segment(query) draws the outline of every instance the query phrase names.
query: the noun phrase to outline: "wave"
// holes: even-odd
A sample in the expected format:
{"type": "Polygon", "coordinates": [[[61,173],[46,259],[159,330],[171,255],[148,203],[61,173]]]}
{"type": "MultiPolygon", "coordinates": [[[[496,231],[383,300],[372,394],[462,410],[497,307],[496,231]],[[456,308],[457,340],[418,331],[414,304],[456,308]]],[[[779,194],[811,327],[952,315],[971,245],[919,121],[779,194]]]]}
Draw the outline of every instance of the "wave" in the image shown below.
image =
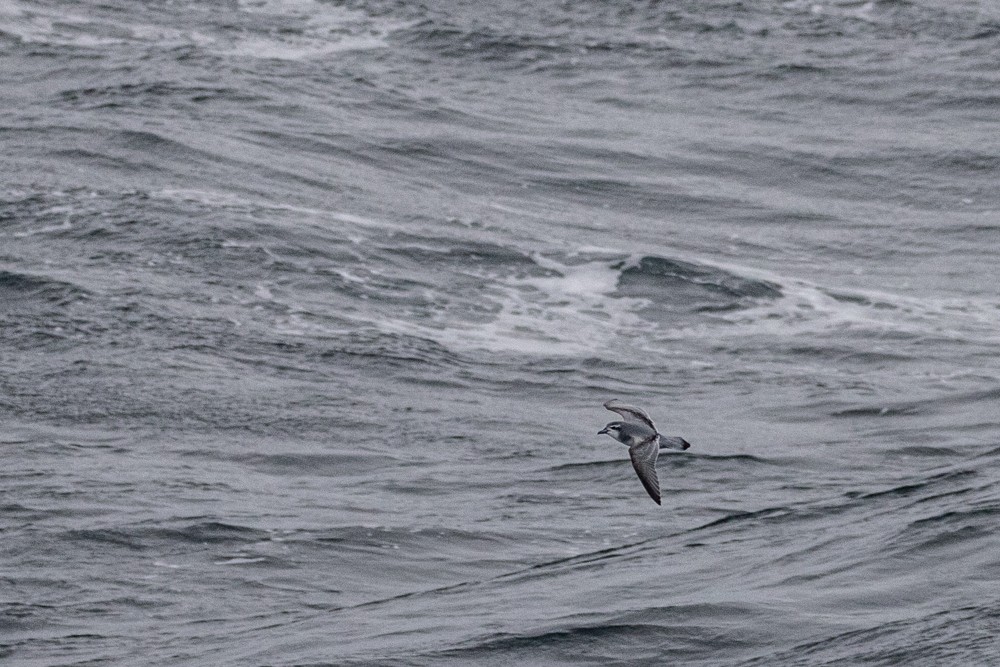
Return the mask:
{"type": "MultiPolygon", "coordinates": [[[[722,455],[699,453],[691,449],[681,454],[663,454],[659,460],[659,465],[692,465],[686,459],[700,460],[709,462],[717,461],[722,463],[776,465],[781,465],[777,462],[763,457],[745,454],[722,455]]],[[[599,469],[607,467],[616,467],[621,465],[623,461],[627,462],[627,458],[580,462],[561,464],[547,468],[551,472],[569,471],[592,468],[599,469]]],[[[623,454],[626,449],[622,448],[623,454]]]]}
{"type": "Polygon", "coordinates": [[[214,520],[190,522],[177,527],[153,526],[132,526],[117,528],[72,529],[64,532],[61,538],[73,542],[93,542],[124,547],[137,550],[150,549],[162,549],[167,545],[179,543],[207,544],[240,544],[253,543],[270,539],[271,535],[268,531],[214,520]]]}
{"type": "Polygon", "coordinates": [[[370,332],[356,332],[340,337],[326,345],[320,355],[325,358],[348,357],[368,357],[399,362],[415,362],[438,365],[451,365],[459,363],[461,358],[437,342],[426,338],[398,334],[370,332]]]}
{"type": "MultiPolygon", "coordinates": [[[[197,166],[198,172],[210,165],[223,166],[244,165],[238,156],[225,153],[223,144],[206,142],[203,137],[187,134],[182,131],[116,128],[112,129],[94,125],[16,125],[2,128],[6,133],[45,143],[44,155],[60,166],[74,165],[90,170],[107,170],[108,178],[101,181],[106,184],[121,184],[125,177],[138,173],[157,174],[172,173],[179,176],[189,173],[197,166]]],[[[105,197],[123,199],[136,193],[129,184],[124,191],[98,193],[105,197]]],[[[60,196],[73,198],[82,195],[82,188],[59,193],[47,193],[52,200],[60,196]]],[[[88,202],[82,198],[74,203],[87,208],[88,202]]],[[[37,154],[33,153],[30,159],[37,159],[37,154]]]]}
{"type": "Polygon", "coordinates": [[[334,452],[330,453],[287,452],[279,454],[256,454],[229,456],[213,455],[212,458],[232,460],[254,469],[274,475],[305,476],[320,476],[337,477],[366,472],[398,463],[398,460],[383,453],[374,454],[334,452]]]}
{"type": "MultiPolygon", "coordinates": [[[[420,325],[420,317],[404,322],[373,322],[376,326],[429,338],[452,350],[488,349],[498,351],[576,356],[582,354],[601,359],[618,346],[623,338],[645,340],[668,320],[672,329],[685,322],[699,322],[708,314],[752,307],[762,301],[780,297],[778,286],[714,267],[656,256],[635,257],[587,251],[569,254],[531,252],[500,244],[439,239],[403,239],[379,249],[382,281],[417,264],[434,266],[443,273],[436,275],[421,274],[425,289],[442,290],[440,299],[449,301],[448,309],[430,308],[424,314],[434,326],[420,325]],[[454,288],[465,285],[479,292],[474,301],[454,288]]],[[[358,284],[356,289],[376,293],[378,283],[372,278],[358,284]]],[[[411,298],[404,292],[397,292],[403,300],[411,298]]],[[[380,298],[391,297],[379,289],[380,298]]]]}
{"type": "Polygon", "coordinates": [[[864,364],[908,362],[918,357],[899,341],[925,342],[933,338],[981,344],[997,339],[1000,312],[990,300],[930,301],[869,291],[834,289],[757,269],[662,255],[632,255],[587,248],[569,252],[537,250],[498,241],[465,239],[461,229],[453,237],[392,232],[390,243],[376,241],[368,247],[375,261],[368,261],[363,272],[347,267],[356,280],[348,287],[359,297],[407,307],[414,315],[404,321],[386,314],[367,323],[382,330],[427,338],[455,352],[482,350],[541,356],[585,356],[596,359],[641,357],[643,351],[661,351],[678,339],[699,340],[719,348],[762,346],[777,351],[864,364]]]}
{"type": "Polygon", "coordinates": [[[745,300],[758,299],[775,299],[782,296],[781,286],[772,282],[747,278],[719,268],[655,256],[643,256],[636,262],[623,265],[618,284],[618,292],[626,297],[645,298],[657,303],[668,299],[673,302],[685,302],[690,297],[693,302],[690,307],[699,310],[728,310],[739,307],[745,300]]]}
{"type": "Polygon", "coordinates": [[[825,664],[842,664],[927,665],[950,664],[960,665],[991,664],[995,659],[998,646],[995,638],[1000,628],[1000,607],[995,602],[942,610],[932,608],[902,619],[870,624],[865,628],[834,634],[734,664],[738,667],[752,667],[772,665],[803,666],[825,664]]]}
{"type": "Polygon", "coordinates": [[[254,103],[264,101],[265,97],[232,87],[218,87],[198,85],[187,85],[176,81],[165,80],[156,82],[128,83],[113,85],[66,89],[59,93],[59,100],[66,105],[82,109],[124,108],[139,107],[148,108],[152,105],[169,105],[183,103],[201,104],[213,101],[220,101],[242,103],[254,103]]]}
{"type": "Polygon", "coordinates": [[[991,402],[1000,397],[1000,387],[973,391],[955,392],[931,398],[900,403],[889,403],[872,406],[862,406],[839,409],[829,413],[831,417],[844,418],[873,417],[907,417],[933,413],[950,406],[967,405],[983,402],[991,402]]]}
{"type": "MultiPolygon", "coordinates": [[[[997,338],[1000,313],[990,301],[935,302],[864,291],[837,290],[756,269],[661,255],[634,255],[584,248],[570,252],[541,251],[492,239],[494,231],[454,229],[452,235],[434,235],[388,227],[380,238],[377,224],[370,229],[354,227],[352,232],[364,238],[363,245],[353,244],[332,273],[339,294],[365,306],[340,309],[355,326],[431,342],[441,348],[432,355],[487,351],[548,357],[585,357],[598,360],[635,358],[671,347],[677,339],[701,341],[716,348],[764,347],[773,351],[862,364],[891,364],[919,358],[899,341],[925,342],[935,337],[983,344],[997,338]]],[[[843,417],[903,413],[910,408],[843,408],[843,417]]],[[[300,312],[304,334],[323,335],[324,321],[300,312]]]]}
{"type": "Polygon", "coordinates": [[[956,470],[931,475],[914,481],[890,487],[886,489],[864,493],[848,492],[845,496],[863,501],[899,497],[908,497],[926,489],[941,484],[945,484],[977,475],[974,470],[956,470]]]}
{"type": "Polygon", "coordinates": [[[631,613],[626,612],[586,615],[543,624],[541,628],[526,630],[520,633],[495,633],[462,642],[461,646],[430,651],[419,655],[424,659],[489,665],[500,664],[577,664],[581,663],[622,664],[623,655],[627,655],[627,664],[660,664],[665,655],[674,656],[696,652],[693,647],[701,645],[710,650],[716,660],[725,660],[733,651],[742,647],[745,642],[725,636],[712,626],[724,612],[725,605],[706,604],[647,609],[631,613]],[[717,612],[714,620],[705,619],[704,624],[691,620],[700,612],[717,612]],[[624,645],[629,647],[626,653],[621,650],[624,645]]]}
{"type": "Polygon", "coordinates": [[[362,549],[374,546],[383,548],[387,545],[395,549],[399,549],[418,559],[435,557],[428,555],[442,552],[443,545],[448,545],[449,551],[456,557],[462,554],[473,556],[482,549],[492,550],[516,540],[511,534],[487,531],[474,531],[445,526],[425,527],[405,527],[348,525],[289,536],[285,541],[319,545],[325,548],[334,545],[352,549],[362,549]]]}
{"type": "Polygon", "coordinates": [[[892,456],[899,456],[936,457],[955,457],[956,451],[952,448],[940,446],[916,445],[911,445],[892,450],[892,456]]]}
{"type": "Polygon", "coordinates": [[[740,463],[762,464],[769,465],[781,465],[778,461],[764,457],[747,454],[734,454],[726,455],[701,453],[694,451],[689,451],[684,455],[697,459],[702,459],[710,461],[719,461],[726,462],[730,461],[740,463]]]}
{"type": "Polygon", "coordinates": [[[835,411],[829,414],[833,417],[853,418],[862,417],[888,417],[911,416],[919,415],[921,411],[916,405],[902,405],[888,406],[878,406],[849,408],[835,411]]]}
{"type": "Polygon", "coordinates": [[[200,55],[278,60],[305,60],[345,52],[386,48],[388,36],[410,24],[372,15],[362,11],[313,0],[279,0],[239,1],[225,16],[225,21],[208,5],[190,4],[181,12],[147,7],[140,21],[123,21],[120,14],[107,8],[97,8],[84,16],[62,8],[50,9],[14,0],[0,8],[0,18],[4,18],[2,34],[25,45],[103,53],[110,47],[137,49],[144,53],[170,53],[190,58],[200,55]],[[182,18],[196,17],[196,28],[182,18]]]}
{"type": "MultiPolygon", "coordinates": [[[[516,568],[495,576],[475,575],[453,583],[413,590],[329,609],[315,619],[316,627],[327,627],[330,613],[340,613],[345,622],[376,623],[391,608],[395,614],[419,614],[428,607],[462,609],[496,596],[500,605],[516,605],[539,590],[580,586],[606,586],[620,592],[648,585],[648,577],[666,562],[689,564],[693,580],[675,584],[700,596],[701,576],[717,576],[713,558],[725,564],[738,559],[737,573],[726,568],[721,576],[751,580],[735,587],[753,598],[747,603],[662,604],[640,596],[614,596],[626,609],[598,605],[585,612],[534,618],[529,615],[517,622],[503,622],[495,632],[472,631],[456,632],[448,639],[414,646],[404,631],[390,630],[381,635],[387,663],[420,660],[497,663],[521,658],[545,661],[549,650],[562,658],[620,660],[622,641],[633,646],[632,659],[648,649],[651,660],[661,659],[668,646],[672,655],[684,654],[699,662],[725,654],[731,664],[761,652],[761,644],[726,630],[730,620],[741,627],[748,613],[772,614],[796,628],[803,625],[759,600],[771,598],[765,589],[775,585],[816,587],[807,581],[827,577],[856,576],[853,568],[883,567],[884,558],[872,558],[872,551],[894,554],[906,544],[875,540],[859,553],[839,529],[843,525],[858,525],[860,519],[870,519],[874,508],[883,517],[921,510],[905,490],[902,494],[858,499],[829,498],[748,512],[735,512],[693,528],[660,532],[647,538],[516,568]],[[787,526],[771,524],[789,521],[811,521],[808,531],[789,531],[787,526]],[[688,548],[705,548],[704,563],[688,556],[688,548]],[[869,502],[893,501],[902,498],[906,502],[889,507],[870,507],[869,502]],[[745,549],[765,549],[746,563],[745,549]],[[852,512],[835,524],[828,520],[846,510],[852,512]],[[765,561],[789,547],[797,551],[765,561]],[[773,549],[760,546],[762,540],[775,543],[773,549]]],[[[927,520],[916,519],[909,530],[928,536],[922,556],[938,564],[941,550],[977,544],[973,541],[990,533],[962,527],[960,522],[972,522],[986,528],[996,514],[995,501],[974,512],[934,509],[927,520]],[[938,527],[959,529],[954,535],[931,535],[938,527]]],[[[333,531],[333,541],[350,549],[355,541],[371,551],[407,538],[399,530],[346,527],[333,531]]],[[[787,642],[777,640],[764,647],[783,660],[797,637],[817,636],[817,628],[808,623],[787,642]]],[[[836,586],[837,595],[828,601],[838,609],[845,608],[844,595],[866,596],[861,586],[836,586]]],[[[447,534],[439,539],[461,543],[470,540],[474,551],[481,536],[447,534]]],[[[421,549],[434,549],[435,530],[420,530],[421,549]]],[[[944,481],[965,479],[944,474],[922,480],[929,489],[944,481]]],[[[808,644],[798,645],[802,655],[812,655],[808,644]]],[[[507,544],[511,536],[497,536],[497,544],[507,544]]],[[[753,658],[745,664],[772,664],[753,658]]],[[[865,649],[880,642],[864,642],[865,649]]],[[[322,539],[323,533],[308,536],[322,539]]]]}
{"type": "Polygon", "coordinates": [[[8,308],[20,309],[32,309],[40,307],[54,307],[63,308],[71,303],[89,297],[89,291],[69,282],[31,274],[0,270],[0,297],[8,308]]]}
{"type": "Polygon", "coordinates": [[[984,542],[983,548],[991,548],[993,541],[994,529],[997,519],[1000,515],[1000,506],[994,505],[966,510],[951,510],[913,521],[904,529],[888,540],[884,548],[886,552],[910,557],[928,558],[942,551],[964,550],[966,542],[984,542]]]}

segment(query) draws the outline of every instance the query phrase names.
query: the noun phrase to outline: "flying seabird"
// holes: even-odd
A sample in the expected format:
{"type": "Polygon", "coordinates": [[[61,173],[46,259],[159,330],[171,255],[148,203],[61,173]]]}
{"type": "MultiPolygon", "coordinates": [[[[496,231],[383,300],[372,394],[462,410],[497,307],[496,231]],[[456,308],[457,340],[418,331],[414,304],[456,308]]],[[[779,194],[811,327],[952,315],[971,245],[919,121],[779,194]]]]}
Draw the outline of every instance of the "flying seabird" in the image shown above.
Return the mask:
{"type": "Polygon", "coordinates": [[[633,466],[642,484],[653,500],[660,506],[661,496],[655,465],[660,448],[667,449],[687,450],[691,445],[681,437],[662,436],[658,433],[652,420],[642,409],[619,403],[615,398],[604,403],[605,408],[620,415],[624,421],[609,422],[599,433],[609,435],[628,447],[633,466]]]}

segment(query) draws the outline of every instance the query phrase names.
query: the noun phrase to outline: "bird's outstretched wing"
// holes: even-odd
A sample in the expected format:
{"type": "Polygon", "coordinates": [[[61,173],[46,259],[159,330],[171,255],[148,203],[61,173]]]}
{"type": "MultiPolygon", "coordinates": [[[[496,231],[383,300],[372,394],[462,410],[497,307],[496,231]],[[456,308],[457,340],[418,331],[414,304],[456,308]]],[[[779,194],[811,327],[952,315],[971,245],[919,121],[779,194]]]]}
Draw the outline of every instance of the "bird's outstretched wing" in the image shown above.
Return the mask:
{"type": "Polygon", "coordinates": [[[651,419],[642,409],[635,407],[619,403],[617,399],[613,399],[604,403],[605,408],[618,414],[626,421],[637,422],[643,423],[656,433],[656,428],[651,419]]]}
{"type": "Polygon", "coordinates": [[[629,452],[633,466],[639,478],[649,495],[657,504],[661,506],[661,495],[655,466],[659,450],[659,435],[654,435],[629,448],[629,452]]]}

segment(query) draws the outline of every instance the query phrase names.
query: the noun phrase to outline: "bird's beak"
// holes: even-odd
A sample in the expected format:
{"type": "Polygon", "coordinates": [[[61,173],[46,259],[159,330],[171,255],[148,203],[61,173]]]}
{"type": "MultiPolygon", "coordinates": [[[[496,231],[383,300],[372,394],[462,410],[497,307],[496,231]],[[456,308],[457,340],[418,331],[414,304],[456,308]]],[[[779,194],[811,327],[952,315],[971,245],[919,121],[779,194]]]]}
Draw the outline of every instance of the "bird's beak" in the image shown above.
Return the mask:
{"type": "Polygon", "coordinates": [[[606,434],[608,431],[607,427],[604,428],[597,433],[599,434],[606,434]]]}

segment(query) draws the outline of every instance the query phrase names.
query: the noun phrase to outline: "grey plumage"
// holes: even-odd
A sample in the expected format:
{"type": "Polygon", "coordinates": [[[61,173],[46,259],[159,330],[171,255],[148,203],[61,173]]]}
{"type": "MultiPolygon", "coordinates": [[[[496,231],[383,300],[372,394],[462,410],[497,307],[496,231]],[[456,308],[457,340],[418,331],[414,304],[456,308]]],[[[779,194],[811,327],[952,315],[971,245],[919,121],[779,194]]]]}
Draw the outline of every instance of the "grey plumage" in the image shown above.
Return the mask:
{"type": "Polygon", "coordinates": [[[642,484],[652,499],[659,505],[661,504],[661,496],[657,474],[655,466],[659,450],[659,435],[654,435],[646,440],[629,447],[629,453],[634,468],[642,484]]]}
{"type": "Polygon", "coordinates": [[[666,436],[660,435],[659,446],[661,450],[667,449],[683,451],[690,448],[690,443],[680,437],[674,436],[666,436]]]}
{"type": "Polygon", "coordinates": [[[642,409],[631,406],[622,404],[616,399],[612,399],[604,403],[605,408],[618,414],[627,422],[642,424],[648,427],[652,432],[656,433],[656,428],[650,417],[642,409]]]}
{"type": "Polygon", "coordinates": [[[684,438],[672,436],[663,436],[658,433],[652,419],[641,409],[619,403],[615,398],[604,403],[605,408],[620,415],[624,421],[609,422],[599,433],[609,435],[629,447],[629,453],[634,468],[642,484],[650,496],[657,504],[661,504],[661,495],[655,466],[660,448],[686,450],[691,446],[684,438]]]}

